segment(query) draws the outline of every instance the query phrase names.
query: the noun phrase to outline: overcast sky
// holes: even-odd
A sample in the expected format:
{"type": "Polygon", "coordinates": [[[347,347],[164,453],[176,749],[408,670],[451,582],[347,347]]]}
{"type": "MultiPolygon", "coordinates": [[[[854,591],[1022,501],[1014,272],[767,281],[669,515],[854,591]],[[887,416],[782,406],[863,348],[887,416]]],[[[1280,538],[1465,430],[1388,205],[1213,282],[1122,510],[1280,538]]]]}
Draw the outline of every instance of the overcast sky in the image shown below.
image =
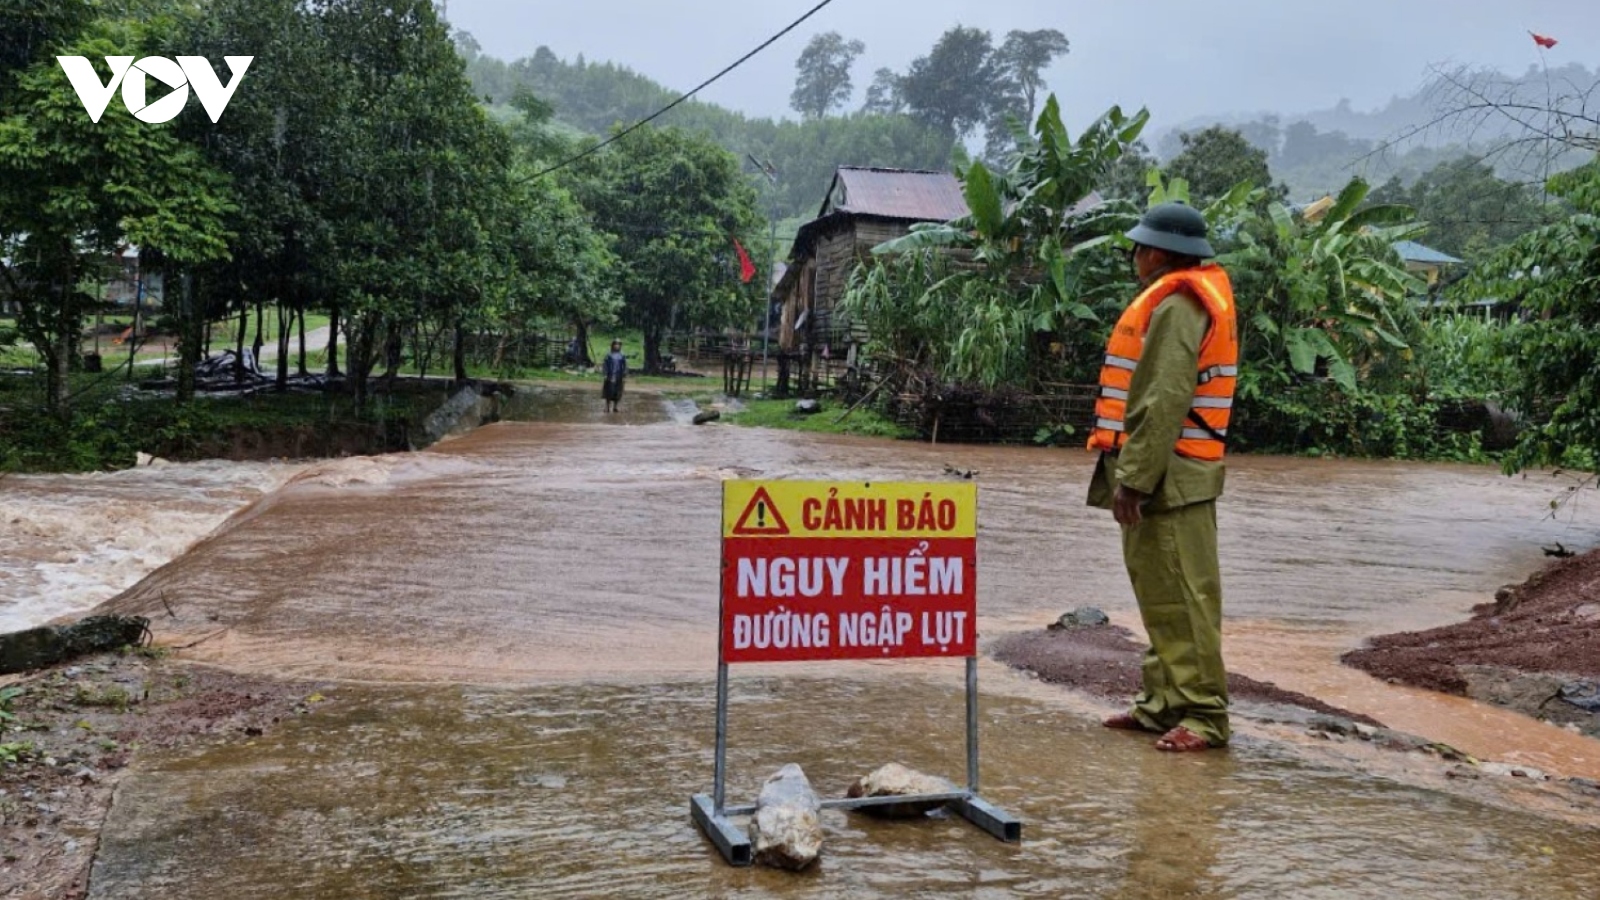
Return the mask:
{"type": "MultiPolygon", "coordinates": [[[[1361,111],[1420,87],[1430,63],[1490,65],[1518,74],[1541,59],[1529,29],[1557,38],[1561,44],[1545,54],[1550,64],[1600,63],[1600,3],[1593,0],[1251,0],[1144,0],[1137,2],[1058,0],[836,0],[812,19],[701,95],[704,99],[755,115],[787,116],[796,56],[813,35],[833,29],[868,46],[854,73],[858,99],[878,67],[903,71],[913,58],[925,54],[944,30],[957,23],[991,30],[998,43],[1009,29],[1057,28],[1068,37],[1072,48],[1047,74],[1073,121],[1083,123],[1115,102],[1129,108],[1148,105],[1158,129],[1198,115],[1269,110],[1290,113],[1326,108],[1347,97],[1361,111]]],[[[686,90],[741,56],[815,5],[816,0],[763,0],[743,4],[705,0],[447,0],[448,16],[455,26],[471,32],[489,54],[510,60],[531,54],[542,43],[561,56],[616,61],[678,90],[686,90]]]]}

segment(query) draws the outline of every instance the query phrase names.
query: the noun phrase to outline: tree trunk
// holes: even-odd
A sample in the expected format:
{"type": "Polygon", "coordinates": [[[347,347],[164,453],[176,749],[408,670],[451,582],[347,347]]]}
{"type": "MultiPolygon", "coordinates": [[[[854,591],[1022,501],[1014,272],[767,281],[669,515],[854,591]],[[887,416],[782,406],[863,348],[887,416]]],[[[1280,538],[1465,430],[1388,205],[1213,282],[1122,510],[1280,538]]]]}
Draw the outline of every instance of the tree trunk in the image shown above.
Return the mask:
{"type": "Polygon", "coordinates": [[[658,323],[646,323],[643,328],[644,350],[644,369],[646,374],[660,374],[662,370],[661,361],[661,345],[663,334],[663,327],[658,323]]]}
{"type": "Polygon", "coordinates": [[[376,359],[375,347],[377,323],[372,315],[365,315],[351,321],[352,328],[347,340],[347,372],[350,388],[358,415],[366,411],[369,398],[369,376],[376,359]]]}
{"type": "Polygon", "coordinates": [[[582,317],[575,319],[576,358],[571,363],[588,369],[594,365],[589,346],[589,335],[587,323],[582,317]]]}
{"type": "Polygon", "coordinates": [[[298,324],[298,356],[297,373],[299,377],[304,378],[308,375],[306,359],[306,346],[305,307],[301,306],[296,312],[296,320],[298,324]]]}
{"type": "Polygon", "coordinates": [[[455,324],[455,335],[453,355],[454,379],[456,383],[464,383],[467,379],[467,374],[465,362],[465,335],[463,322],[458,318],[455,324]]]}
{"type": "Polygon", "coordinates": [[[264,345],[263,334],[265,315],[264,301],[258,299],[256,303],[256,325],[252,351],[252,360],[258,370],[262,370],[261,359],[261,350],[264,345]]]}
{"type": "Polygon", "coordinates": [[[404,329],[391,322],[385,326],[384,358],[385,370],[384,379],[392,384],[403,361],[404,329]]]}
{"type": "Polygon", "coordinates": [[[278,350],[275,389],[280,392],[287,390],[288,371],[290,352],[291,327],[293,320],[293,313],[280,302],[278,312],[278,350]]]}
{"type": "Polygon", "coordinates": [[[330,311],[330,332],[327,347],[327,369],[326,374],[329,379],[339,378],[341,374],[338,363],[338,338],[340,327],[340,318],[338,306],[334,305],[330,311]]]}
{"type": "Polygon", "coordinates": [[[248,331],[249,313],[249,302],[240,302],[240,316],[236,335],[235,350],[234,376],[236,382],[243,381],[245,372],[243,361],[243,352],[248,331]]]}
{"type": "Polygon", "coordinates": [[[182,275],[179,302],[180,317],[179,352],[179,370],[177,390],[177,403],[187,403],[193,401],[196,391],[196,369],[204,345],[209,343],[209,330],[205,316],[194,301],[191,276],[187,274],[182,275]]]}

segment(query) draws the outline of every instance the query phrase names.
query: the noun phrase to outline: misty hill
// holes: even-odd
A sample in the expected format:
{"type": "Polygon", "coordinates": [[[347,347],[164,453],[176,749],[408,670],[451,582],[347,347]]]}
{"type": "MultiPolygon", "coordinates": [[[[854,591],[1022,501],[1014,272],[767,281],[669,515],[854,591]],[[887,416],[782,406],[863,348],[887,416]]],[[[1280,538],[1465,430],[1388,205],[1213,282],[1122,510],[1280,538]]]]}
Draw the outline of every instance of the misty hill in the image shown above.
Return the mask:
{"type": "MultiPolygon", "coordinates": [[[[904,115],[859,112],[807,122],[750,117],[717,105],[689,100],[658,122],[704,133],[741,158],[752,172],[757,170],[751,158],[771,167],[771,178],[764,180],[766,201],[777,219],[810,218],[817,213],[835,168],[844,164],[916,169],[947,169],[954,143],[940,132],[904,115]]],[[[457,35],[475,94],[502,106],[524,89],[554,107],[554,120],[592,135],[606,135],[614,126],[635,123],[669,103],[680,94],[624,66],[609,62],[589,62],[582,56],[564,61],[543,45],[530,56],[510,63],[480,54],[470,36],[457,35]]]]}
{"type": "MultiPolygon", "coordinates": [[[[1464,87],[1485,91],[1493,98],[1541,105],[1560,97],[1578,105],[1600,87],[1600,71],[1574,64],[1556,69],[1531,68],[1520,76],[1469,70],[1442,71],[1415,93],[1395,96],[1381,108],[1359,112],[1346,100],[1328,109],[1295,114],[1259,113],[1198,117],[1150,134],[1158,158],[1169,159],[1179,151],[1178,134],[1218,124],[1239,130],[1248,141],[1266,151],[1274,179],[1287,185],[1292,199],[1305,200],[1338,190],[1358,174],[1379,185],[1395,177],[1407,186],[1438,165],[1461,157],[1488,158],[1502,177],[1528,183],[1584,160],[1585,153],[1550,159],[1494,151],[1505,146],[1516,126],[1504,117],[1460,118],[1428,127],[1444,111],[1465,104],[1464,87]]],[[[742,159],[753,174],[759,164],[771,177],[763,180],[764,203],[776,219],[805,219],[814,216],[834,170],[839,164],[918,169],[946,169],[955,143],[946,133],[907,114],[860,111],[800,121],[748,116],[711,103],[688,101],[658,121],[706,134],[742,159]]],[[[561,58],[542,45],[530,56],[509,63],[483,54],[468,34],[456,36],[476,94],[502,106],[523,90],[552,105],[557,124],[584,134],[604,135],[617,125],[636,122],[674,100],[680,93],[617,63],[561,58]]]]}
{"type": "Polygon", "coordinates": [[[1274,174],[1290,187],[1292,196],[1303,198],[1336,190],[1353,175],[1361,175],[1376,184],[1395,176],[1408,185],[1437,164],[1464,156],[1487,157],[1502,177],[1518,181],[1541,181],[1548,171],[1558,171],[1585,161],[1589,154],[1571,153],[1554,158],[1504,151],[1509,142],[1526,134],[1526,129],[1504,115],[1445,115],[1483,101],[1522,104],[1537,110],[1551,105],[1579,108],[1600,89],[1600,66],[1593,71],[1577,63],[1549,70],[1533,66],[1520,76],[1466,69],[1442,71],[1414,93],[1394,96],[1384,106],[1368,111],[1357,111],[1347,99],[1328,109],[1292,114],[1265,113],[1204,116],[1187,120],[1155,134],[1153,144],[1160,158],[1169,159],[1180,150],[1179,134],[1218,125],[1238,130],[1254,145],[1266,151],[1274,174]]]}

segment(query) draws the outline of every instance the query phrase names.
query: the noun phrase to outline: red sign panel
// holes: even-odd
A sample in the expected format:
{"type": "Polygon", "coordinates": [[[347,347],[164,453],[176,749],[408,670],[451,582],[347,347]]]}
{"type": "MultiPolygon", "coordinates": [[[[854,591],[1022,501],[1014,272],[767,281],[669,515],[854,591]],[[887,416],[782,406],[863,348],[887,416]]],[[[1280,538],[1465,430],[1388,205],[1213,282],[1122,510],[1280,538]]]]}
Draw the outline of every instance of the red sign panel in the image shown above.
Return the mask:
{"type": "Polygon", "coordinates": [[[881,485],[792,482],[729,482],[725,484],[720,655],[727,663],[922,657],[970,657],[976,654],[976,492],[973,484],[881,485]]]}

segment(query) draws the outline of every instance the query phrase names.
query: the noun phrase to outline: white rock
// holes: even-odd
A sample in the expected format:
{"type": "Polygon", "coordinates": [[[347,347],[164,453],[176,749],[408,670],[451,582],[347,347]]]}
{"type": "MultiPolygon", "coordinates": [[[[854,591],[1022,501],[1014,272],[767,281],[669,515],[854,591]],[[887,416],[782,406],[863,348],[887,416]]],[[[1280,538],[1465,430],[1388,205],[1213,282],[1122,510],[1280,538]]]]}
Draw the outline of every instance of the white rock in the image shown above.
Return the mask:
{"type": "Polygon", "coordinates": [[[820,801],[801,768],[794,764],[787,764],[766,781],[758,797],[757,808],[750,828],[754,859],[758,863],[778,868],[799,871],[811,866],[821,854],[823,835],[820,816],[820,801]]]}
{"type": "Polygon", "coordinates": [[[1494,762],[1482,762],[1479,767],[1485,774],[1525,778],[1538,781],[1548,780],[1549,776],[1541,770],[1532,767],[1494,762]]]}
{"type": "MultiPolygon", "coordinates": [[[[897,763],[890,763],[856,781],[847,792],[849,798],[903,796],[952,792],[958,789],[947,780],[913,770],[897,763]]],[[[920,816],[945,805],[945,801],[919,801],[878,806],[863,807],[861,811],[888,818],[908,818],[920,816]]]]}

